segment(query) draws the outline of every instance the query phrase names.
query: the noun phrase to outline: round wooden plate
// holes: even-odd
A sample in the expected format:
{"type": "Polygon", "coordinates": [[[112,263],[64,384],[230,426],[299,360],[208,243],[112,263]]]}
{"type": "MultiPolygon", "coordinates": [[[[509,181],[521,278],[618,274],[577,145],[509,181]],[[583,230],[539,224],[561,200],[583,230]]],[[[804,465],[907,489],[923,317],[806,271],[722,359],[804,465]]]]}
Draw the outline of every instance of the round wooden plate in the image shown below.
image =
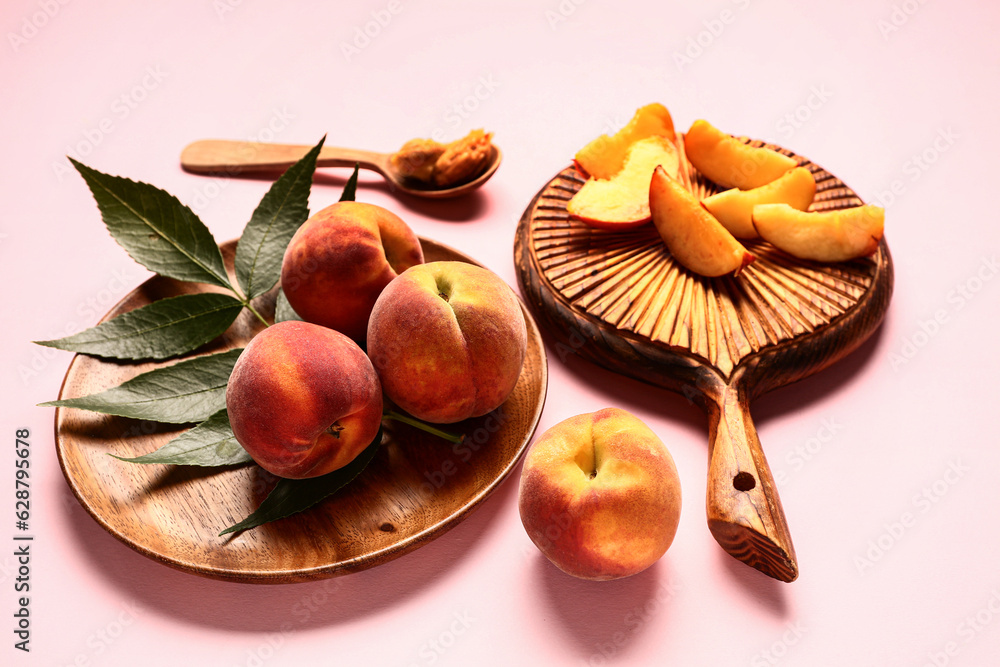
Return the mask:
{"type": "MultiPolygon", "coordinates": [[[[716,540],[729,554],[779,580],[792,581],[799,571],[784,514],[749,412],[750,399],[823,369],[858,347],[881,323],[891,297],[893,277],[891,258],[884,238],[874,256],[832,265],[794,259],[761,240],[746,244],[757,259],[736,277],[703,278],[676,264],[652,224],[624,230],[597,230],[569,217],[565,205],[586,180],[572,165],[547,182],[526,208],[516,232],[515,257],[522,294],[538,319],[558,339],[559,350],[574,353],[617,372],[675,391],[702,405],[709,417],[709,476],[706,503],[709,527],[716,540]]],[[[814,174],[818,190],[810,210],[833,210],[861,205],[861,199],[840,180],[810,161],[774,145],[739,137],[742,141],[790,155],[814,174]]],[[[679,136],[680,181],[700,199],[721,189],[687,163],[679,136]]]]}
{"type": "MultiPolygon", "coordinates": [[[[220,468],[130,464],[108,455],[132,457],[156,450],[184,428],[57,407],[55,419],[57,454],[68,484],[84,508],[115,537],[146,556],[181,570],[220,579],[262,583],[286,583],[329,577],[372,567],[411,551],[453,527],[495,490],[513,469],[526,448],[540,418],[547,387],[546,357],[539,333],[529,312],[522,307],[528,329],[528,349],[522,373],[511,397],[494,413],[447,427],[467,436],[458,446],[396,422],[386,422],[384,445],[366,469],[343,489],[308,511],[231,536],[219,537],[219,532],[253,512],[277,480],[254,465],[220,468]]],[[[70,363],[59,398],[77,397],[106,389],[149,369],[174,362],[124,363],[77,355],[70,363]]],[[[154,276],[122,300],[104,319],[164,297],[215,288],[154,276]]],[[[222,337],[195,353],[216,352],[244,345],[263,326],[245,311],[222,337]]],[[[421,238],[426,260],[476,261],[446,246],[421,238]]],[[[260,299],[265,318],[273,315],[275,290],[260,299]]],[[[231,273],[235,242],[223,245],[223,254],[231,273]]]]}

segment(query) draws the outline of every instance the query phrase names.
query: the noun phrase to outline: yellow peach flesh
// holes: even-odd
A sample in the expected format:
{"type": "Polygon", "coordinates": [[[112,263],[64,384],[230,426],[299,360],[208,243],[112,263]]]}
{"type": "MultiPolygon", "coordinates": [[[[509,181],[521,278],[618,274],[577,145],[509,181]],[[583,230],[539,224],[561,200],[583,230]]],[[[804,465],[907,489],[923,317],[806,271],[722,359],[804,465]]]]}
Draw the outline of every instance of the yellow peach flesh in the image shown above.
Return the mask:
{"type": "Polygon", "coordinates": [[[753,211],[753,224],[762,238],[783,251],[798,258],[824,262],[844,261],[870,255],[876,251],[884,229],[884,210],[879,206],[867,205],[825,212],[804,212],[796,210],[786,204],[768,204],[756,206],[753,211]]]}
{"type": "Polygon", "coordinates": [[[697,119],[684,136],[685,154],[693,166],[705,176],[724,188],[752,189],[770,183],[798,165],[795,159],[767,148],[750,146],[719,130],[706,121],[697,119]]]}
{"type": "Polygon", "coordinates": [[[635,142],[630,149],[624,168],[610,180],[589,179],[567,204],[567,210],[572,217],[579,219],[593,227],[619,229],[640,225],[649,221],[649,184],[654,168],[661,166],[670,173],[676,174],[679,168],[679,160],[674,143],[663,137],[652,137],[635,142]]]}
{"type": "Polygon", "coordinates": [[[598,179],[610,179],[623,168],[629,147],[635,142],[651,136],[664,136],[672,142],[675,138],[673,123],[670,113],[662,104],[655,103],[639,108],[631,120],[620,130],[612,136],[602,135],[589,143],[575,155],[576,164],[591,177],[598,179]]]}
{"type": "Polygon", "coordinates": [[[810,171],[803,167],[796,167],[770,183],[748,190],[730,189],[705,198],[701,203],[719,222],[737,238],[750,239],[759,237],[752,221],[752,213],[755,206],[764,204],[785,203],[800,211],[806,211],[814,199],[816,187],[815,180],[810,171]]]}
{"type": "Polygon", "coordinates": [[[727,274],[735,275],[755,259],[710,213],[703,208],[691,193],[662,170],[656,169],[650,185],[650,206],[654,224],[667,247],[678,263],[697,274],[709,277],[715,277],[727,274]]]}

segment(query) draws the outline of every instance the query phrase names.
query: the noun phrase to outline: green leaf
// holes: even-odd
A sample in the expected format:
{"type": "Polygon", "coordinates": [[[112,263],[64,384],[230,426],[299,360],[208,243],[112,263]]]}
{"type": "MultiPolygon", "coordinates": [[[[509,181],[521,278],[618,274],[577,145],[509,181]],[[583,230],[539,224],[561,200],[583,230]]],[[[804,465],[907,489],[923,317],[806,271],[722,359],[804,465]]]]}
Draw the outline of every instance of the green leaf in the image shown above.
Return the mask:
{"type": "Polygon", "coordinates": [[[101,173],[70,158],[71,162],[85,180],[96,201],[109,232],[133,259],[152,271],[164,276],[186,281],[210,283],[231,289],[219,247],[209,230],[193,211],[168,193],[151,185],[101,173]]]}
{"type": "Polygon", "coordinates": [[[222,531],[220,535],[247,530],[291,515],[306,510],[332,494],[354,479],[370,462],[374,457],[381,444],[382,432],[381,427],[372,443],[351,462],[342,468],[323,476],[306,479],[279,479],[277,485],[254,512],[238,523],[222,531]]]}
{"type": "Polygon", "coordinates": [[[294,310],[288,301],[286,295],[280,287],[276,297],[275,314],[275,323],[285,321],[302,321],[302,319],[294,310]]]}
{"type": "Polygon", "coordinates": [[[193,350],[222,334],[236,318],[243,307],[241,302],[228,295],[211,293],[196,293],[161,299],[143,307],[125,313],[89,329],[61,339],[35,342],[41,345],[85,354],[122,359],[164,359],[193,350]]]}
{"type": "Polygon", "coordinates": [[[324,141],[325,137],[301,159],[285,171],[264,196],[246,226],[238,243],[235,259],[236,276],[246,297],[251,299],[266,292],[277,283],[285,250],[293,234],[309,216],[308,201],[317,158],[324,141]]]}
{"type": "Polygon", "coordinates": [[[356,201],[356,193],[359,171],[359,164],[356,163],[352,174],[345,185],[345,186],[339,201],[356,201]]]}
{"type": "Polygon", "coordinates": [[[201,356],[141,374],[116,387],[92,395],[43,403],[43,407],[70,407],[131,418],[172,423],[189,423],[203,421],[225,407],[225,391],[230,374],[242,350],[236,349],[225,352],[201,356]]]}
{"type": "Polygon", "coordinates": [[[145,464],[168,464],[204,466],[208,467],[236,465],[251,462],[252,458],[237,441],[230,425],[227,411],[223,409],[210,416],[207,420],[195,426],[153,452],[134,458],[128,458],[111,455],[122,461],[145,464]]]}

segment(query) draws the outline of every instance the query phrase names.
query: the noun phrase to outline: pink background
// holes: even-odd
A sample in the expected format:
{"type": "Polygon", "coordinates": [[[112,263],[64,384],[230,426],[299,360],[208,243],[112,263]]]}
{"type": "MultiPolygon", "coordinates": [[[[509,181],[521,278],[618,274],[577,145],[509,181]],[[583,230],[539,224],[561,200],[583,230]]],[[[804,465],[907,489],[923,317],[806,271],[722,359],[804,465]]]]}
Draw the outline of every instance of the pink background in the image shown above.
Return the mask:
{"type": "MultiPolygon", "coordinates": [[[[742,0],[687,3],[562,0],[485,2],[381,0],[346,3],[180,2],[5,0],[0,16],[3,37],[0,269],[8,289],[3,304],[1,542],[13,546],[13,433],[19,427],[32,429],[32,654],[13,650],[14,546],[0,547],[0,663],[58,665],[254,665],[369,664],[986,665],[1000,653],[1000,518],[996,492],[1000,454],[996,443],[998,244],[995,197],[1000,12],[993,3],[895,1],[819,3],[742,0]],[[723,555],[705,526],[706,420],[682,398],[549,351],[549,392],[538,432],[573,414],[613,405],[633,411],[661,436],[677,461],[686,501],[674,546],[656,566],[633,578],[604,584],[573,580],[549,565],[529,541],[516,514],[516,473],[466,521],[426,547],[376,569],[316,583],[267,587],[206,580],[160,566],[115,541],[79,507],[65,484],[54,454],[51,411],[34,405],[54,398],[71,356],[29,344],[84,329],[148,275],[106,234],[88,189],[63,158],[67,153],[100,170],[154,183],[194,207],[219,240],[236,237],[267,186],[263,181],[211,179],[184,173],[177,162],[182,147],[198,138],[251,138],[312,145],[325,133],[330,144],[390,151],[413,136],[457,137],[478,126],[493,130],[506,160],[482,195],[439,205],[394,197],[375,176],[364,177],[358,197],[399,212],[418,233],[455,246],[515,284],[512,243],[516,221],[536,190],[589,139],[623,125],[638,106],[656,100],[668,105],[680,131],[701,116],[728,131],[774,141],[813,159],[887,211],[887,236],[895,262],[896,288],[884,327],[861,350],[832,369],[758,400],[753,411],[793,533],[802,576],[790,586],[773,581],[723,555]]],[[[345,173],[323,175],[312,191],[313,211],[337,199],[345,173]]]]}

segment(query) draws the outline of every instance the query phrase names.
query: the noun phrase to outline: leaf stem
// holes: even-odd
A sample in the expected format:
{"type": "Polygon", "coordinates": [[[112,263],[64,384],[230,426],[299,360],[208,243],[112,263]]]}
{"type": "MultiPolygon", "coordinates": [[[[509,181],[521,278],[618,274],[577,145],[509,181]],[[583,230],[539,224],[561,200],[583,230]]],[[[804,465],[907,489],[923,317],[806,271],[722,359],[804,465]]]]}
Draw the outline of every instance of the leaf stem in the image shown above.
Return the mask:
{"type": "Polygon", "coordinates": [[[245,300],[244,303],[245,307],[249,309],[265,326],[265,327],[270,326],[266,320],[251,304],[249,300],[245,300]]]}
{"type": "Polygon", "coordinates": [[[398,421],[409,425],[446,440],[454,444],[458,444],[464,440],[464,434],[457,435],[434,427],[427,423],[404,414],[391,410],[383,412],[383,417],[392,420],[398,421]]]}

